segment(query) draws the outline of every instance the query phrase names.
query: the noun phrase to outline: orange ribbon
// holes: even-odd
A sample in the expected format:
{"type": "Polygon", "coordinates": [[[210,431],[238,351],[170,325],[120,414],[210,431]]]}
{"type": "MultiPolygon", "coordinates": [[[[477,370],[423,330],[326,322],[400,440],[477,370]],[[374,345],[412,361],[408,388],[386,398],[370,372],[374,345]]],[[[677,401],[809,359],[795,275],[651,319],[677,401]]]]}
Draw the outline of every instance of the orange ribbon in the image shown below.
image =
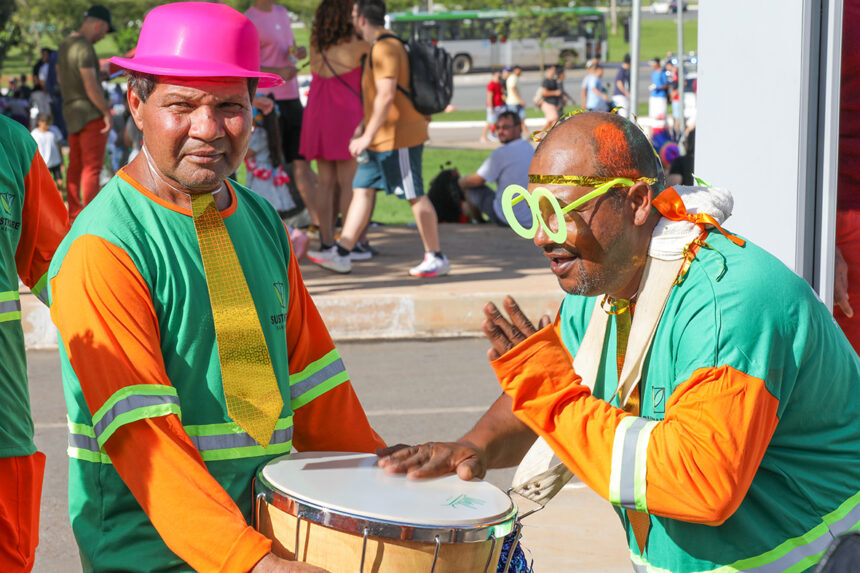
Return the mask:
{"type": "Polygon", "coordinates": [[[692,214],[688,213],[684,204],[674,187],[669,187],[661,192],[651,203],[665,218],[675,221],[687,220],[696,225],[704,231],[706,223],[716,227],[724,236],[735,244],[742,247],[745,243],[744,240],[725,231],[713,217],[704,213],[700,213],[692,214]]]}

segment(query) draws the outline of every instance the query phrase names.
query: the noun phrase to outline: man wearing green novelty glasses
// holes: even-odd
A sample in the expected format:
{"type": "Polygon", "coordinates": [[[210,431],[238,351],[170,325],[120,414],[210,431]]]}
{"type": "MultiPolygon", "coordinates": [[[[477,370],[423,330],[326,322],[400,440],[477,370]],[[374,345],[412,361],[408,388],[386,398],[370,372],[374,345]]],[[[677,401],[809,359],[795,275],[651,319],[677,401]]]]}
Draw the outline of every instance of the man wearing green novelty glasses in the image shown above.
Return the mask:
{"type": "Polygon", "coordinates": [[[542,505],[574,474],[614,506],[627,534],[631,559],[636,571],[803,571],[813,567],[833,537],[857,527],[860,516],[860,359],[809,286],[769,253],[721,228],[734,203],[726,190],[704,186],[663,189],[661,165],[647,139],[635,125],[617,115],[597,112],[579,114],[555,126],[540,144],[531,164],[528,189],[508,188],[502,202],[513,230],[541,247],[566,296],[554,322],[544,316],[536,329],[509,296],[503,303],[509,319],[491,302],[485,308],[483,329],[492,345],[488,355],[504,393],[458,442],[381,449],[381,467],[417,478],[456,472],[463,480],[483,476],[487,469],[516,465],[528,454],[531,468],[555,455],[565,464],[551,469],[549,463],[521,479],[514,489],[542,505]],[[531,226],[518,225],[509,214],[512,205],[526,200],[533,214],[531,226]]]}

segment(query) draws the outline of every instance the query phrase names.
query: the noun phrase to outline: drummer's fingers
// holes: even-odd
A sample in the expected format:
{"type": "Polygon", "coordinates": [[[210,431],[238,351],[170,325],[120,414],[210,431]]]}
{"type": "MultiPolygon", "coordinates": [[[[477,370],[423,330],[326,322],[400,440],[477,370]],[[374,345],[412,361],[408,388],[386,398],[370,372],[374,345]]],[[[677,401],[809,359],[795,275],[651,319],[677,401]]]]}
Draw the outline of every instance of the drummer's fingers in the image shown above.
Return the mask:
{"type": "Polygon", "coordinates": [[[500,328],[495,323],[488,319],[482,320],[482,330],[495,351],[501,356],[515,345],[500,328]]]}
{"type": "Polygon", "coordinates": [[[515,343],[524,336],[519,331],[517,327],[510,322],[501,312],[493,302],[488,302],[483,309],[487,321],[489,321],[497,328],[509,339],[515,343]]]}
{"type": "Polygon", "coordinates": [[[447,444],[442,444],[430,443],[425,451],[426,457],[421,464],[416,466],[408,471],[407,476],[411,478],[423,478],[443,476],[452,473],[456,471],[456,462],[453,456],[454,453],[447,444]]]}
{"type": "Polygon", "coordinates": [[[477,478],[483,478],[486,473],[486,469],[478,458],[469,458],[461,462],[457,467],[457,476],[466,481],[477,478]]]}
{"type": "Polygon", "coordinates": [[[398,444],[382,448],[378,448],[375,452],[378,457],[383,458],[403,449],[411,447],[409,445],[400,443],[402,444],[398,444]]]}
{"type": "Polygon", "coordinates": [[[390,473],[404,473],[413,468],[421,465],[429,458],[428,449],[429,443],[421,446],[414,446],[403,448],[384,458],[380,459],[379,464],[384,470],[390,473]]]}
{"type": "Polygon", "coordinates": [[[525,337],[529,336],[537,331],[532,323],[522,311],[514,299],[509,295],[504,298],[503,305],[504,307],[510,317],[514,327],[525,337]]]}
{"type": "Polygon", "coordinates": [[[552,319],[550,315],[546,314],[541,317],[539,324],[539,329],[543,329],[544,328],[552,323],[552,319]]]}

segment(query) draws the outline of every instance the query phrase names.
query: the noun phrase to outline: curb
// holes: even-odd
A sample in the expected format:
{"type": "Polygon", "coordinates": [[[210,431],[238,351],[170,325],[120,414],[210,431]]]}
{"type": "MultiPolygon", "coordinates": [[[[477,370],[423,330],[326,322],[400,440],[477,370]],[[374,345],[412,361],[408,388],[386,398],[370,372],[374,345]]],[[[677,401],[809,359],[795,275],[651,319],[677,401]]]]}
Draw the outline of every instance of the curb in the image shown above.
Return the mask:
{"type": "MultiPolygon", "coordinates": [[[[525,291],[517,292],[472,292],[465,295],[452,293],[416,297],[411,295],[312,296],[335,342],[343,341],[475,337],[482,336],[481,325],[483,318],[482,308],[489,301],[493,300],[499,303],[505,295],[512,294],[527,315],[536,318],[548,314],[553,317],[558,309],[562,296],[561,292],[552,293],[525,291]]],[[[58,336],[48,308],[27,290],[21,293],[22,319],[26,349],[58,349],[58,336]]]]}
{"type": "Polygon", "coordinates": [[[317,296],[313,298],[334,340],[343,341],[384,339],[477,337],[482,335],[483,305],[492,300],[499,304],[504,296],[511,293],[526,314],[534,319],[547,314],[554,317],[560,304],[563,293],[523,292],[500,292],[472,292],[465,295],[452,293],[415,297],[408,295],[381,295],[337,297],[333,296],[317,296]]]}

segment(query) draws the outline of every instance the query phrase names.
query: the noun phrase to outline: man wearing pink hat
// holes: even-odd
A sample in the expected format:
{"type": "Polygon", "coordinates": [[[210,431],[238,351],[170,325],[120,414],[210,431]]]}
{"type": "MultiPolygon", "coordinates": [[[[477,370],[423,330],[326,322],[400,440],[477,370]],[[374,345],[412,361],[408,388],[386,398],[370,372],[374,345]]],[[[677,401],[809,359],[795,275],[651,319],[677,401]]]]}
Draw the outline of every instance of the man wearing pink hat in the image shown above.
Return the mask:
{"type": "Polygon", "coordinates": [[[257,29],[246,17],[226,5],[188,2],[157,6],[145,18],[134,57],[111,59],[129,74],[128,100],[133,120],[143,133],[143,151],[109,183],[81,215],[57,251],[48,275],[54,321],[60,333],[62,370],[69,417],[70,515],[85,571],[322,571],[314,566],[282,560],[271,553],[272,542],[251,528],[253,475],[266,462],[293,449],[369,452],[384,444],[370,426],[328,332],[306,290],[283,223],[267,201],[227,178],[244,159],[252,130],[251,98],[257,87],[280,84],[278,75],[260,72],[257,29]]]}

